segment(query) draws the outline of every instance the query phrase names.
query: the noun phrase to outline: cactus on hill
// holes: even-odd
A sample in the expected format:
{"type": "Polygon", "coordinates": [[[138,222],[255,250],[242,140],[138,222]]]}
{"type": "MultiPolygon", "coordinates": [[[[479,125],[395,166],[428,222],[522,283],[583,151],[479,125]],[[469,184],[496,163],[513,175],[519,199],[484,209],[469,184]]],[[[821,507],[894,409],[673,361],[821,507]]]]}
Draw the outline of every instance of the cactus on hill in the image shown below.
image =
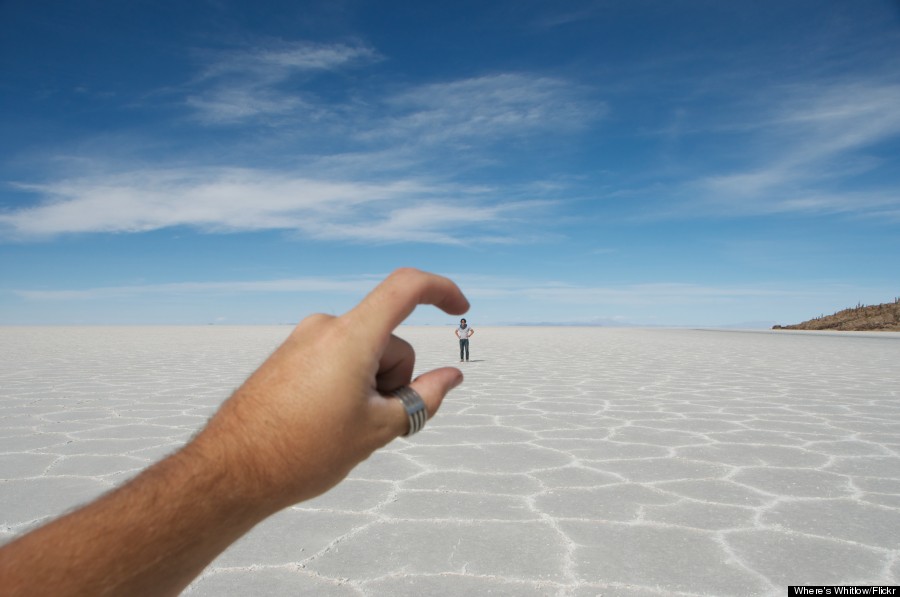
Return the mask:
{"type": "Polygon", "coordinates": [[[846,309],[827,316],[821,316],[798,324],[782,326],[776,325],[772,329],[817,330],[869,331],[900,331],[900,296],[891,303],[885,303],[877,305],[865,305],[858,303],[856,307],[846,309]]]}

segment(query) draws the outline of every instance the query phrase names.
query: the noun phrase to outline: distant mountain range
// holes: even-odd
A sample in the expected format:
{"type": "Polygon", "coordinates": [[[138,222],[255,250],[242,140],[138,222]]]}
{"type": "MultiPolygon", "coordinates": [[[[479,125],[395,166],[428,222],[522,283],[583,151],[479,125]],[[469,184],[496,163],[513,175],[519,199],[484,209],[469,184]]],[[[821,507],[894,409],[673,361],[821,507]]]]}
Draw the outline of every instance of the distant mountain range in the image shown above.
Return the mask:
{"type": "Polygon", "coordinates": [[[776,325],[772,329],[815,330],[868,331],[900,331],[900,298],[896,298],[894,302],[868,306],[860,305],[856,307],[843,310],[828,316],[822,316],[797,324],[784,326],[776,325]]]}

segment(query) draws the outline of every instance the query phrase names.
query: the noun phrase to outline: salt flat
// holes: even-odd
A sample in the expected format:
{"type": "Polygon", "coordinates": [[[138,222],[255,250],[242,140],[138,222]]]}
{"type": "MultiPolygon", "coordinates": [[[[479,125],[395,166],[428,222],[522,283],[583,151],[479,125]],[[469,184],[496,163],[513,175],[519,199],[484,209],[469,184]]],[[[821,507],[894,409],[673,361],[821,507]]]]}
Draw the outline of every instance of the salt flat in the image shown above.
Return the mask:
{"type": "MultiPolygon", "coordinates": [[[[398,333],[416,346],[419,372],[441,365],[460,365],[467,377],[421,434],[396,441],[361,465],[335,491],[270,518],[220,556],[185,593],[192,595],[624,595],[785,595],[787,584],[899,584],[900,571],[900,335],[591,328],[479,328],[476,321],[470,363],[460,364],[453,327],[402,327],[398,333]]],[[[110,488],[183,443],[288,333],[289,327],[207,327],[186,328],[0,328],[0,542],[110,488]]]]}

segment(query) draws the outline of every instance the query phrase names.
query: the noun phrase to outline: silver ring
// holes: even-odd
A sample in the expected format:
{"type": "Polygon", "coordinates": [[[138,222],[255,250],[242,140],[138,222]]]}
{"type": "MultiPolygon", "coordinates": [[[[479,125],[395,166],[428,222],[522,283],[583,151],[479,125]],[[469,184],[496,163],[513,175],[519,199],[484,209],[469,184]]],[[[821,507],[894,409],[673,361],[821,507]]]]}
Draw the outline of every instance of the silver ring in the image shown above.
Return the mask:
{"type": "Polygon", "coordinates": [[[419,394],[409,386],[402,386],[390,393],[394,396],[400,399],[404,406],[408,417],[409,425],[409,431],[403,435],[408,436],[415,434],[423,428],[427,419],[427,412],[425,403],[419,394]]]}

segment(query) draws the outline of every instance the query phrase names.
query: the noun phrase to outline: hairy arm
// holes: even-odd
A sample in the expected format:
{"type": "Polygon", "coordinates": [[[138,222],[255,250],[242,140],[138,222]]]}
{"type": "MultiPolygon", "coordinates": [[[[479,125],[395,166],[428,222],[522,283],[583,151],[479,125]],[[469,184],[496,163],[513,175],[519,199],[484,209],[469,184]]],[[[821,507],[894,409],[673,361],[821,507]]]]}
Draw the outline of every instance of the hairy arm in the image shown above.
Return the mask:
{"type": "Polygon", "coordinates": [[[215,556],[266,516],[268,511],[264,504],[250,499],[244,478],[226,463],[197,444],[190,445],[146,470],[129,483],[94,502],[0,549],[0,581],[7,595],[170,595],[179,593],[215,556]]]}
{"type": "MultiPolygon", "coordinates": [[[[225,548],[265,518],[283,508],[328,491],[374,451],[408,430],[403,405],[384,394],[410,382],[415,359],[411,345],[391,334],[418,304],[433,304],[451,314],[464,314],[469,304],[451,280],[407,268],[394,272],[356,307],[341,317],[318,315],[305,319],[259,369],[227,400],[205,428],[180,451],[154,465],[115,491],[0,548],[0,584],[7,595],[170,595],[179,593],[225,548]]],[[[463,381],[460,370],[444,367],[424,374],[410,384],[424,399],[430,416],[435,413],[447,392],[463,381]]]]}

